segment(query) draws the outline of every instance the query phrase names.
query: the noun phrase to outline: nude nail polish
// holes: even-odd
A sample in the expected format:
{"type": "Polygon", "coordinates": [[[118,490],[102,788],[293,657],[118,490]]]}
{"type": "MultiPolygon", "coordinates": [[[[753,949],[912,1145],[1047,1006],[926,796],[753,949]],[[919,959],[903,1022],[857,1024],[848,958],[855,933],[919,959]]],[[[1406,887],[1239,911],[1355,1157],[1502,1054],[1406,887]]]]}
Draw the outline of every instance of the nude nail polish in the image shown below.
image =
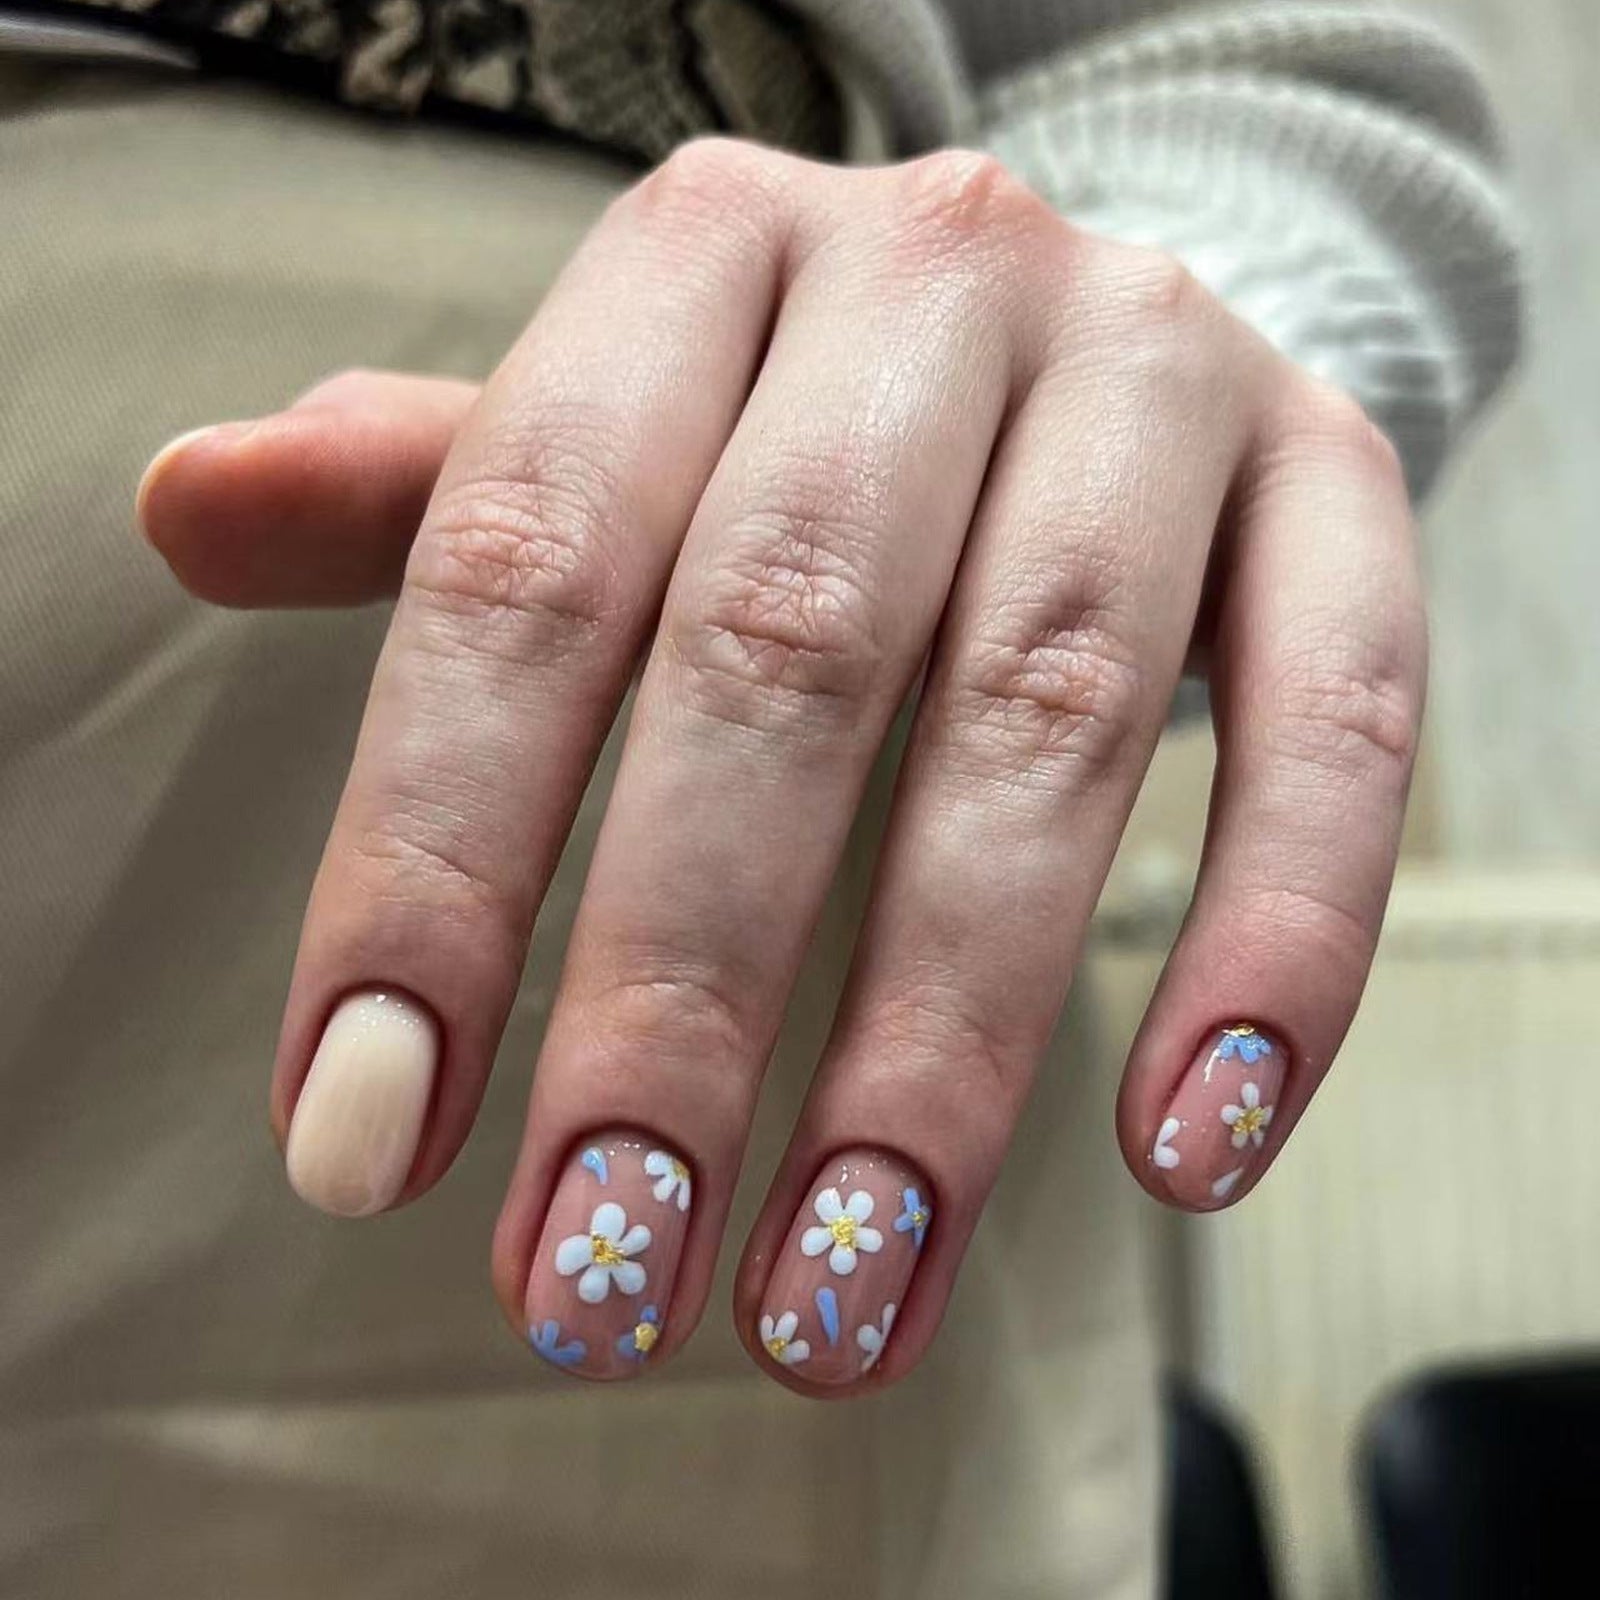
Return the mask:
{"type": "Polygon", "coordinates": [[[1194,1210],[1213,1210],[1229,1204],[1267,1158],[1277,1106],[1288,1064],[1285,1046],[1251,1023],[1239,1023],[1209,1034],[1179,1083],[1148,1157],[1175,1204],[1194,1210]]]}
{"type": "Polygon", "coordinates": [[[648,1365],[667,1324],[676,1276],[690,1222],[695,1182],[689,1165],[670,1144],[635,1130],[615,1130],[584,1140],[562,1166],[533,1259],[524,1300],[529,1344],[547,1363],[579,1376],[607,1380],[637,1376],[648,1365]]]}
{"type": "Polygon", "coordinates": [[[287,1139],[286,1164],[290,1185],[309,1203],[338,1216],[361,1217],[383,1210],[401,1193],[413,1163],[427,1116],[438,1057],[438,1027],[428,1010],[394,991],[372,990],[350,996],[339,1005],[327,1024],[296,1103],[287,1139]]]}
{"type": "Polygon", "coordinates": [[[844,1152],[825,1163],[808,1190],[770,1272],[761,1302],[756,1332],[766,1360],[810,1382],[832,1386],[859,1382],[874,1370],[885,1351],[933,1219],[932,1190],[925,1177],[899,1157],[866,1147],[844,1152]]]}

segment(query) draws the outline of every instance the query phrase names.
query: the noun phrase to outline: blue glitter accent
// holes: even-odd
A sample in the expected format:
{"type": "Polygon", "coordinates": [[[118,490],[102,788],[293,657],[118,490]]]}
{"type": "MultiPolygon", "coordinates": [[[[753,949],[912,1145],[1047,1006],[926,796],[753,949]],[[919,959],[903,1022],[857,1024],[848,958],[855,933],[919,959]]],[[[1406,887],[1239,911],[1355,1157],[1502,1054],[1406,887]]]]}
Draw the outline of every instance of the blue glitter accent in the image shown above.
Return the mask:
{"type": "Polygon", "coordinates": [[[830,1346],[837,1344],[840,1332],[839,1311],[835,1292],[831,1287],[823,1286],[816,1290],[815,1302],[830,1346]]]}
{"type": "Polygon", "coordinates": [[[1253,1064],[1259,1057],[1273,1054],[1270,1041],[1258,1033],[1236,1034],[1224,1032],[1217,1049],[1220,1060],[1230,1060],[1236,1055],[1247,1064],[1253,1064]]]}
{"type": "Polygon", "coordinates": [[[581,1339],[573,1339],[563,1344],[558,1323],[552,1319],[530,1327],[528,1337],[531,1348],[544,1359],[554,1365],[564,1367],[572,1366],[584,1360],[587,1354],[587,1346],[581,1339]]]}
{"type": "Polygon", "coordinates": [[[595,1175],[603,1186],[608,1184],[609,1178],[608,1164],[604,1153],[597,1147],[590,1147],[583,1152],[580,1158],[580,1164],[595,1175]]]}
{"type": "Polygon", "coordinates": [[[892,1226],[897,1233],[913,1232],[915,1249],[921,1249],[926,1231],[932,1217],[932,1207],[924,1204],[917,1189],[907,1185],[902,1194],[903,1211],[894,1220],[892,1226]]]}

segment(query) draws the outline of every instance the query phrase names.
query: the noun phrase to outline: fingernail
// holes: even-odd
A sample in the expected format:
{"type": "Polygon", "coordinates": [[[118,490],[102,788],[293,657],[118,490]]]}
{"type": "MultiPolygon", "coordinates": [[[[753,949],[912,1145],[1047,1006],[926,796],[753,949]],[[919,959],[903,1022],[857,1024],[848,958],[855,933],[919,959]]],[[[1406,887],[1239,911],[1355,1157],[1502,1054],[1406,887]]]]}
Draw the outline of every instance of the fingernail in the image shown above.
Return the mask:
{"type": "Polygon", "coordinates": [[[587,1378],[612,1379],[636,1376],[647,1366],[666,1326],[675,1280],[692,1213],[693,1177],[687,1162],[672,1146],[636,1131],[616,1130],[588,1139],[569,1157],[558,1178],[530,1272],[525,1299],[529,1342],[536,1353],[553,1365],[587,1378]]]}
{"type": "Polygon", "coordinates": [[[1279,1095],[1288,1064],[1286,1048],[1252,1024],[1240,1023],[1211,1034],[1181,1079],[1151,1150],[1150,1159],[1175,1204],[1191,1210],[1213,1210],[1225,1205],[1241,1191],[1266,1157],[1279,1095]]]}
{"type": "Polygon", "coordinates": [[[256,425],[252,422],[241,421],[210,424],[189,430],[174,437],[161,447],[145,468],[136,491],[135,500],[135,516],[141,528],[147,527],[146,510],[151,491],[171,463],[192,446],[203,439],[214,437],[218,439],[240,438],[256,425]]]}
{"type": "Polygon", "coordinates": [[[925,1177],[901,1159],[879,1150],[860,1147],[827,1161],[807,1192],[769,1276],[758,1319],[757,1334],[767,1360],[810,1382],[833,1386],[856,1382],[872,1371],[882,1357],[933,1219],[932,1190],[925,1177]]]}
{"type": "Polygon", "coordinates": [[[352,1217],[372,1215],[390,1205],[403,1189],[420,1141],[431,1095],[438,1053],[438,1030],[431,1013],[415,1002],[391,991],[373,990],[350,996],[336,1009],[326,1026],[295,1107],[287,1139],[286,1162],[290,1184],[305,1201],[333,1214],[352,1217]]]}

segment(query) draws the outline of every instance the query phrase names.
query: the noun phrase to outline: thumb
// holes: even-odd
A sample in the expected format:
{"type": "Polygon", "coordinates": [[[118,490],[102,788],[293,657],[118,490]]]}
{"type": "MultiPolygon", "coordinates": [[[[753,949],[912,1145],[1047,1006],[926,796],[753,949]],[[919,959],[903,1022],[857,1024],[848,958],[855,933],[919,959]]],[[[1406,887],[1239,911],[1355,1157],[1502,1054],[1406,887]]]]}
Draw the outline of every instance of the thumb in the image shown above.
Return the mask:
{"type": "Polygon", "coordinates": [[[145,536],[189,592],[216,604],[239,607],[292,607],[359,604],[397,591],[412,540],[451,442],[478,395],[478,386],[458,380],[358,371],[341,374],[318,385],[284,411],[254,421],[223,423],[182,435],[163,448],[147,467],[137,491],[136,514],[145,536]]]}

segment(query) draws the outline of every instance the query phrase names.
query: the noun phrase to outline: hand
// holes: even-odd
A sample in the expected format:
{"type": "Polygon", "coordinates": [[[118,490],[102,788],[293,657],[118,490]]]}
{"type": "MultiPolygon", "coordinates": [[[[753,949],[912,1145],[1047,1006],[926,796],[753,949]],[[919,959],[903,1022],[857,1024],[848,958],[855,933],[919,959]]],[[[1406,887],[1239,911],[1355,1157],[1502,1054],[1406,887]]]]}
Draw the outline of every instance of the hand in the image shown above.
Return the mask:
{"type": "Polygon", "coordinates": [[[523,1147],[496,1237],[494,1276],[506,1313],[548,1359],[588,1376],[620,1376],[672,1353],[701,1314],[763,1066],[868,773],[897,709],[927,667],[868,914],[830,1044],[745,1255],[735,1314],[751,1354],[790,1386],[821,1394],[902,1376],[927,1346],[1063,999],[1094,903],[1186,661],[1209,676],[1220,743],[1209,830],[1194,902],[1133,1049],[1118,1108],[1119,1139],[1136,1178],[1161,1200],[1206,1210],[1247,1194],[1304,1109],[1351,1019],[1373,951],[1395,858],[1424,687],[1425,633],[1406,494],[1393,452],[1353,402],[1289,365],[1167,258],[1081,234],[985,157],[949,152],[889,170],[834,170],[733,143],[689,146],[612,206],[486,387],[366,373],[332,381],[280,416],[190,437],[157,458],[141,492],[148,533],[191,589],[227,604],[317,604],[399,594],[356,753],[305,922],[277,1060],[273,1114],[296,1188],[327,1209],[361,1214],[416,1197],[439,1178],[464,1140],[518,983],[532,924],[593,764],[642,652],[649,655],[539,1064],[523,1147]]]}

